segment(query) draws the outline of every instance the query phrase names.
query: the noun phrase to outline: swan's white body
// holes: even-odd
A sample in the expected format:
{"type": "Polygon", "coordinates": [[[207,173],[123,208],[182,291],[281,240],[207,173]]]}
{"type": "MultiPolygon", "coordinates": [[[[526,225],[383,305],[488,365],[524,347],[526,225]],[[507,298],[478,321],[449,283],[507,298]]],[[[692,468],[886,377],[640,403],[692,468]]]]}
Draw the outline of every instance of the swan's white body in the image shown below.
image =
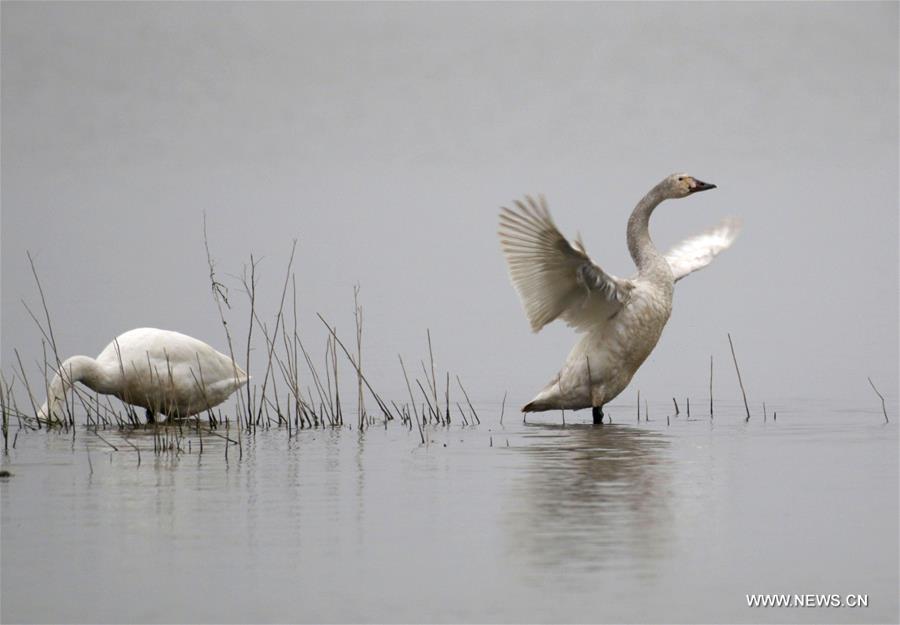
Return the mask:
{"type": "Polygon", "coordinates": [[[543,198],[516,203],[518,211],[502,209],[499,233],[513,283],[520,295],[532,328],[536,332],[556,318],[561,318],[583,335],[570,353],[562,369],[538,395],[524,407],[524,411],[595,408],[595,423],[602,419],[602,406],[624,390],[637,370],[654,348],[670,315],[675,281],[707,265],[716,254],[730,246],[739,231],[739,221],[730,219],[696,237],[688,239],[664,256],[657,251],[649,235],[649,218],[654,208],[665,199],[684,197],[692,193],[715,187],[683,174],[673,174],[657,185],[638,203],[629,220],[627,234],[629,250],[639,272],[629,279],[621,279],[606,273],[588,256],[580,240],[571,243],[563,237],[554,224],[543,198]]]}
{"type": "Polygon", "coordinates": [[[199,340],[177,332],[150,328],[138,328],[119,335],[94,359],[84,356],[74,356],[65,360],[49,386],[48,399],[41,408],[38,416],[45,419],[58,419],[68,388],[78,381],[99,393],[114,395],[127,403],[147,408],[148,421],[158,413],[170,417],[186,417],[204,411],[221,403],[250,378],[232,359],[199,340]]]}

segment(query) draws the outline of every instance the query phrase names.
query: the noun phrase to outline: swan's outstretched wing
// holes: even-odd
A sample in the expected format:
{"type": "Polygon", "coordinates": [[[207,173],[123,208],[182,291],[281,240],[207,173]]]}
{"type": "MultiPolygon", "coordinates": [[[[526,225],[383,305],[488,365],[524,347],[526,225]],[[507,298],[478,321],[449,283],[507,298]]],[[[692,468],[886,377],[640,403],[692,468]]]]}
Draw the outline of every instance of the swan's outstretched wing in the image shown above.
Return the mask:
{"type": "Polygon", "coordinates": [[[670,250],[665,256],[670,265],[676,281],[695,271],[708,265],[716,255],[731,245],[740,231],[741,223],[739,219],[731,217],[724,220],[716,226],[707,230],[701,234],[687,239],[670,250]]]}
{"type": "Polygon", "coordinates": [[[570,243],[555,226],[543,197],[537,201],[527,196],[526,203],[515,201],[518,210],[502,209],[498,233],[507,262],[511,279],[520,296],[533,332],[537,332],[546,324],[560,317],[580,332],[603,324],[619,310],[633,287],[630,281],[620,279],[606,273],[590,259],[580,241],[570,243]]]}

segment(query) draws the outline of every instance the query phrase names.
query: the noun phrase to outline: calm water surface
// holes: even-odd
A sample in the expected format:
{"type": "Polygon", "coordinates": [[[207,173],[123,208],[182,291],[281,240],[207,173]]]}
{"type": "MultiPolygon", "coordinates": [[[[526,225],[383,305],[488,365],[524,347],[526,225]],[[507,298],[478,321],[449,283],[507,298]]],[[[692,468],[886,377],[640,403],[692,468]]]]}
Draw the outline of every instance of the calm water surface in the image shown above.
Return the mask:
{"type": "Polygon", "coordinates": [[[3,622],[311,622],[432,621],[527,622],[898,622],[898,426],[884,423],[879,411],[841,410],[808,402],[783,402],[777,420],[742,422],[742,407],[722,405],[713,421],[706,417],[664,419],[670,407],[650,404],[651,421],[636,423],[631,407],[612,408],[616,424],[597,427],[585,424],[589,413],[568,414],[564,427],[557,412],[529,425],[507,414],[504,426],[484,414],[481,427],[431,428],[428,446],[420,445],[418,433],[393,424],[368,430],[306,431],[289,440],[285,431],[260,431],[245,440],[242,460],[232,446],[226,461],[223,440],[205,437],[202,455],[194,437],[190,453],[154,455],[148,432],[128,434],[142,450],[141,464],[118,430],[101,431],[118,452],[82,427],[74,435],[24,431],[1,464],[15,475],[0,479],[3,622]],[[868,608],[747,608],[746,593],[868,594],[868,608]]]}

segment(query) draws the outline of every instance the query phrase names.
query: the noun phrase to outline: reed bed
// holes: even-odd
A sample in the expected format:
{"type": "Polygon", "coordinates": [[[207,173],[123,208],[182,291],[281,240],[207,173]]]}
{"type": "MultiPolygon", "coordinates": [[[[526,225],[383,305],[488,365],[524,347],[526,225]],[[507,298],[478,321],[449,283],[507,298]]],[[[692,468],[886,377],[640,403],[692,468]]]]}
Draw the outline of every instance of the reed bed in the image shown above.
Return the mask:
{"type": "MultiPolygon", "coordinates": [[[[353,286],[354,336],[349,348],[333,323],[317,312],[321,324],[312,340],[300,332],[297,278],[293,268],[297,241],[293,241],[273,317],[264,318],[258,305],[259,259],[251,254],[239,279],[238,296],[247,310],[246,329],[238,340],[231,317],[238,311],[233,292],[218,278],[217,267],[210,249],[204,217],[203,235],[210,289],[231,359],[253,375],[250,382],[223,404],[187,419],[146,420],[133,406],[74,384],[70,387],[59,420],[48,421],[37,416],[55,372],[62,370],[63,355],[58,352],[54,329],[45,294],[31,255],[29,259],[41,304],[40,316],[26,306],[42,337],[43,360],[29,367],[15,350],[16,368],[10,375],[0,372],[0,412],[4,451],[14,448],[20,432],[45,429],[73,437],[81,430],[113,452],[134,451],[140,465],[142,449],[157,454],[200,454],[214,449],[242,456],[245,441],[261,430],[282,430],[290,440],[303,430],[370,428],[395,423],[417,433],[422,444],[427,443],[429,428],[476,427],[482,422],[458,374],[445,370],[439,378],[435,357],[435,345],[430,328],[424,328],[423,344],[427,358],[418,359],[423,371],[411,378],[400,353],[397,375],[403,375],[410,397],[386,400],[365,371],[363,358],[365,340],[360,285],[353,286]],[[350,382],[356,387],[351,395],[343,392],[350,382]],[[311,349],[310,339],[325,351],[311,349]],[[349,365],[353,376],[340,374],[349,365]],[[420,396],[413,395],[413,387],[420,389],[420,396]]],[[[171,368],[158,372],[160,384],[173,383],[171,368]]],[[[193,379],[201,393],[206,394],[201,370],[193,379]]]]}
{"type": "MultiPolygon", "coordinates": [[[[246,311],[240,344],[233,319],[239,312],[232,292],[219,278],[203,221],[203,241],[207,262],[210,293],[217,311],[229,356],[253,376],[250,383],[236,392],[228,402],[187,419],[147,422],[133,406],[72,384],[59,421],[50,422],[38,417],[38,408],[48,393],[49,382],[62,363],[45,293],[32,257],[27,255],[41,304],[38,314],[24,304],[40,333],[42,360],[27,365],[15,349],[15,366],[11,372],[0,372],[0,425],[5,453],[15,447],[20,433],[44,430],[71,437],[73,448],[79,431],[113,452],[135,452],[137,465],[142,463],[142,451],[157,454],[200,454],[212,452],[243,456],[244,444],[259,431],[282,430],[290,440],[306,430],[387,428],[391,424],[405,428],[423,444],[429,444],[429,432],[440,428],[476,428],[483,423],[459,374],[438,368],[431,328],[424,328],[421,358],[409,360],[398,353],[396,375],[407,396],[386,398],[364,367],[365,321],[361,286],[355,284],[352,293],[354,328],[349,341],[323,314],[315,313],[321,325],[301,333],[299,317],[297,278],[293,268],[297,242],[292,243],[273,314],[262,315],[259,305],[259,259],[251,253],[240,277],[237,295],[246,311]],[[345,393],[350,384],[354,392],[345,393]]],[[[672,418],[691,422],[690,397],[684,397],[685,420],[678,400],[672,395],[673,414],[666,414],[667,427],[672,418]]],[[[727,336],[748,422],[750,411],[731,335],[727,336]]],[[[713,356],[709,361],[709,421],[713,419],[713,356]]],[[[206,393],[199,361],[194,381],[201,393],[206,393]]],[[[507,395],[504,391],[499,409],[499,425],[502,429],[507,395]]],[[[159,372],[160,384],[173,383],[171,370],[159,372]]],[[[641,390],[637,390],[636,421],[641,422],[641,390]]],[[[881,399],[884,419],[888,421],[884,398],[869,378],[869,383],[881,399]]],[[[644,423],[649,422],[649,401],[644,396],[644,423]]],[[[763,422],[769,420],[766,404],[762,404],[763,422]]]]}

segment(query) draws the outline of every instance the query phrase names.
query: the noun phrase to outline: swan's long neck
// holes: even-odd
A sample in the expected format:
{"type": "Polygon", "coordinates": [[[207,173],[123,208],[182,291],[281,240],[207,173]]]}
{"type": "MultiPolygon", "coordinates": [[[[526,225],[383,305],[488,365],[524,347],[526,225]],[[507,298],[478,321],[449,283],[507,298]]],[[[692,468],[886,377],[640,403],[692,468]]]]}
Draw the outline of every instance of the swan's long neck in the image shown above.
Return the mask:
{"type": "Polygon", "coordinates": [[[666,263],[664,256],[657,250],[650,236],[649,229],[649,221],[654,209],[665,199],[657,186],[650,190],[635,207],[629,219],[627,229],[627,244],[632,258],[641,274],[651,272],[662,263],[666,263]]]}
{"type": "Polygon", "coordinates": [[[86,356],[74,356],[65,360],[62,364],[59,371],[55,374],[48,388],[48,395],[47,400],[40,409],[38,417],[49,419],[59,418],[67,393],[74,383],[79,382],[100,393],[111,393],[118,390],[119,375],[118,371],[109,371],[94,359],[86,356]]]}

